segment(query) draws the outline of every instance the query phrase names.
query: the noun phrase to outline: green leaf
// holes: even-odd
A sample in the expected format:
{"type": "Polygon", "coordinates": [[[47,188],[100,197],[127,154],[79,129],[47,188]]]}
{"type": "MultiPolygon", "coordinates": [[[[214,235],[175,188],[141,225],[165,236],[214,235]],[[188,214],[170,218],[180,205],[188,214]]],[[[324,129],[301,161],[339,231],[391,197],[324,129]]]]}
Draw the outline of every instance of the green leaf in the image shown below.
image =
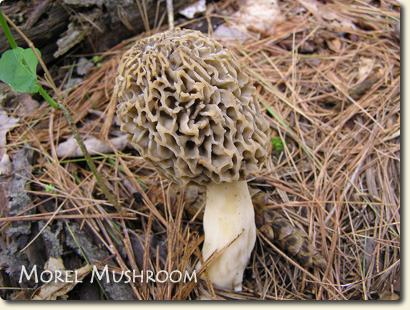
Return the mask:
{"type": "Polygon", "coordinates": [[[271,140],[272,144],[272,148],[278,152],[282,152],[284,148],[283,142],[282,141],[280,137],[272,137],[271,140]]]}
{"type": "Polygon", "coordinates": [[[36,71],[38,60],[31,48],[25,49],[16,46],[16,48],[5,51],[0,59],[0,80],[10,85],[15,90],[24,93],[37,93],[39,90],[39,85],[37,80],[36,71]]]}
{"type": "Polygon", "coordinates": [[[55,193],[55,189],[53,185],[51,184],[47,184],[45,188],[46,192],[48,192],[55,193]]]}

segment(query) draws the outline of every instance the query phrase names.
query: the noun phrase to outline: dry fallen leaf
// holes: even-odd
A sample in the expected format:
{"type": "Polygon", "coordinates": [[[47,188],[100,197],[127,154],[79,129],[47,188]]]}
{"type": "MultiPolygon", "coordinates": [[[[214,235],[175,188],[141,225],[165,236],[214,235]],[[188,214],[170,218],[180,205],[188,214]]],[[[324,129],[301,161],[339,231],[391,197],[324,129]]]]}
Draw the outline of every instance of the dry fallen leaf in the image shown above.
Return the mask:
{"type": "Polygon", "coordinates": [[[230,25],[220,25],[214,32],[214,36],[222,39],[233,40],[239,40],[242,42],[253,36],[252,32],[265,33],[273,33],[275,26],[284,22],[284,17],[281,13],[276,1],[277,0],[247,0],[245,4],[241,6],[240,10],[231,16],[232,18],[230,25]]]}
{"type": "Polygon", "coordinates": [[[360,57],[360,62],[358,70],[358,74],[357,79],[359,80],[355,83],[358,84],[359,84],[366,80],[370,75],[374,73],[374,69],[376,60],[376,58],[374,58],[360,57]]]}
{"type": "Polygon", "coordinates": [[[77,284],[81,282],[90,271],[90,267],[87,265],[81,268],[77,269],[73,271],[67,271],[64,266],[62,260],[51,257],[45,265],[45,271],[47,271],[44,277],[47,282],[51,275],[49,274],[58,275],[58,280],[56,276],[49,282],[44,284],[35,291],[32,296],[32,300],[55,300],[59,297],[63,299],[67,298],[66,294],[72,290],[77,284]],[[60,281],[61,278],[64,281],[60,281]]]}
{"type": "Polygon", "coordinates": [[[247,29],[251,26],[263,32],[268,32],[272,26],[276,23],[283,21],[283,17],[277,5],[276,1],[266,0],[248,0],[245,6],[241,7],[238,16],[241,25],[247,29]]]}
{"type": "Polygon", "coordinates": [[[330,24],[333,25],[348,29],[356,29],[356,27],[352,20],[344,17],[335,10],[334,7],[329,5],[320,3],[319,1],[313,0],[299,0],[299,2],[313,14],[319,18],[322,18],[330,24]]]}
{"type": "Polygon", "coordinates": [[[396,293],[389,290],[384,290],[380,295],[378,300],[399,300],[401,296],[396,293]]]}
{"type": "Polygon", "coordinates": [[[19,119],[17,118],[9,117],[5,111],[0,110],[0,176],[10,174],[12,170],[11,164],[8,154],[7,156],[6,145],[7,144],[6,137],[7,133],[18,125],[19,119]]]}
{"type": "MultiPolygon", "coordinates": [[[[127,136],[123,135],[109,140],[110,142],[104,142],[100,140],[94,136],[90,135],[83,141],[90,155],[103,154],[113,153],[113,147],[118,150],[123,150],[126,146],[128,142],[127,136]]],[[[83,157],[83,154],[78,146],[77,141],[72,136],[64,142],[59,144],[56,148],[56,153],[59,158],[65,157],[66,158],[70,158],[83,157]]]]}
{"type": "Polygon", "coordinates": [[[193,19],[194,17],[197,13],[201,13],[206,11],[206,0],[198,0],[185,8],[179,11],[179,13],[183,15],[189,19],[193,19]]]}
{"type": "Polygon", "coordinates": [[[343,45],[342,41],[338,38],[335,38],[327,41],[327,46],[328,44],[329,49],[335,52],[341,52],[343,45]]]}

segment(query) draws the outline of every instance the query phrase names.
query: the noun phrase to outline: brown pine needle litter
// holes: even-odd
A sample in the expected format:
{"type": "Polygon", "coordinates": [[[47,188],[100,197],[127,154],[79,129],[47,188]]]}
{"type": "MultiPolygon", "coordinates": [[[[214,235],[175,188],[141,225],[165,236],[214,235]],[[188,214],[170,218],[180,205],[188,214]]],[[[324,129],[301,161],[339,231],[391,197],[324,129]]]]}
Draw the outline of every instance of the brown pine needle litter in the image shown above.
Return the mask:
{"type": "MultiPolygon", "coordinates": [[[[273,142],[272,153],[258,175],[249,180],[250,187],[264,192],[267,197],[266,208],[276,212],[299,230],[306,233],[306,237],[325,259],[328,265],[324,269],[304,267],[284,249],[271,242],[259,230],[257,243],[244,277],[243,292],[237,293],[220,290],[204,280],[182,282],[137,282],[126,284],[134,299],[172,300],[195,299],[200,295],[212,296],[217,299],[264,300],[372,300],[400,298],[400,34],[400,7],[397,1],[324,1],[291,0],[277,3],[285,21],[275,26],[274,31],[256,32],[250,40],[225,42],[238,56],[245,71],[253,78],[258,91],[258,97],[271,127],[273,142]],[[313,10],[311,3],[316,3],[319,9],[313,10]]],[[[82,229],[96,248],[107,250],[107,256],[89,264],[107,265],[117,273],[128,270],[176,271],[192,273],[200,257],[203,238],[202,222],[203,194],[193,189],[183,190],[163,179],[131,147],[120,150],[113,145],[113,153],[93,155],[95,163],[108,188],[123,208],[121,215],[108,203],[83,158],[57,158],[56,147],[72,135],[61,111],[52,111],[44,104],[8,135],[8,153],[11,159],[23,145],[35,151],[29,190],[31,199],[30,212],[10,216],[2,203],[0,229],[3,251],[11,241],[6,232],[11,223],[31,222],[32,230],[27,243],[32,242],[24,251],[30,251],[30,247],[42,245],[46,257],[36,262],[44,264],[50,254],[47,243],[39,241],[47,230],[59,231],[58,239],[63,249],[61,256],[68,269],[80,269],[86,262],[63,242],[70,236],[65,227],[82,229]]],[[[108,143],[120,134],[115,119],[116,102],[112,97],[116,69],[122,54],[138,37],[115,47],[101,57],[101,66],[96,66],[82,83],[64,93],[65,100],[84,139],[92,135],[108,143]]],[[[29,299],[33,292],[17,283],[9,283],[9,299],[29,299]]],[[[224,9],[234,6],[234,1],[228,0],[214,4],[224,9]]]]}

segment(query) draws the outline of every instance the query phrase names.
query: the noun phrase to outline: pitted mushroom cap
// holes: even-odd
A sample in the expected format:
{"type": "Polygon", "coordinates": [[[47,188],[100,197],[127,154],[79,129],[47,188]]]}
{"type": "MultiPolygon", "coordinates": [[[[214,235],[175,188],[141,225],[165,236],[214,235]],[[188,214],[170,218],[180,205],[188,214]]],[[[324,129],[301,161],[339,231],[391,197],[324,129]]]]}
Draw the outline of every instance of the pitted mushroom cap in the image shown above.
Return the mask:
{"type": "Polygon", "coordinates": [[[243,180],[250,174],[256,172],[267,156],[268,134],[269,127],[261,112],[255,96],[255,89],[247,75],[243,73],[235,56],[228,50],[223,48],[221,44],[197,31],[176,29],[140,40],[124,54],[119,67],[119,74],[116,80],[115,93],[118,99],[117,115],[121,123],[121,130],[130,134],[130,142],[142,156],[156,167],[159,173],[181,185],[196,185],[205,186],[212,182],[217,183],[243,180]]]}

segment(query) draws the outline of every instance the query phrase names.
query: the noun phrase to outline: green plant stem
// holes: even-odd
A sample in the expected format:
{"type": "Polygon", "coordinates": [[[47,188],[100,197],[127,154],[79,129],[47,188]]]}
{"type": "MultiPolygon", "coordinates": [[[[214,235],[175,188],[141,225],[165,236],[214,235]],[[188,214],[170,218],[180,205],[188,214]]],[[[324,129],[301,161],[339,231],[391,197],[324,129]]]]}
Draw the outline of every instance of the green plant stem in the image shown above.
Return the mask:
{"type": "Polygon", "coordinates": [[[39,86],[39,92],[42,97],[55,109],[57,109],[59,108],[59,104],[52,99],[43,88],[40,84],[39,86]]]}
{"type": "Polygon", "coordinates": [[[63,104],[58,104],[59,107],[63,112],[73,133],[74,137],[78,144],[85,158],[90,169],[94,175],[104,194],[108,200],[116,209],[120,213],[122,212],[122,208],[114,198],[106,186],[103,180],[99,174],[97,169],[94,163],[85,146],[76,126],[72,120],[71,116],[69,112],[63,104]]]}
{"type": "Polygon", "coordinates": [[[13,37],[6,21],[4,18],[1,8],[0,11],[0,24],[3,29],[8,40],[10,44],[10,45],[13,49],[18,47],[13,37]]]}
{"type": "Polygon", "coordinates": [[[110,203],[115,207],[117,211],[121,213],[122,209],[108,189],[105,184],[98,172],[98,171],[92,159],[87,150],[79,133],[77,128],[72,120],[71,116],[69,112],[63,104],[59,104],[50,97],[40,84],[39,87],[39,92],[42,96],[55,110],[60,108],[63,112],[67,120],[75,138],[81,150],[90,169],[96,178],[97,182],[100,186],[104,194],[110,203]]]}

